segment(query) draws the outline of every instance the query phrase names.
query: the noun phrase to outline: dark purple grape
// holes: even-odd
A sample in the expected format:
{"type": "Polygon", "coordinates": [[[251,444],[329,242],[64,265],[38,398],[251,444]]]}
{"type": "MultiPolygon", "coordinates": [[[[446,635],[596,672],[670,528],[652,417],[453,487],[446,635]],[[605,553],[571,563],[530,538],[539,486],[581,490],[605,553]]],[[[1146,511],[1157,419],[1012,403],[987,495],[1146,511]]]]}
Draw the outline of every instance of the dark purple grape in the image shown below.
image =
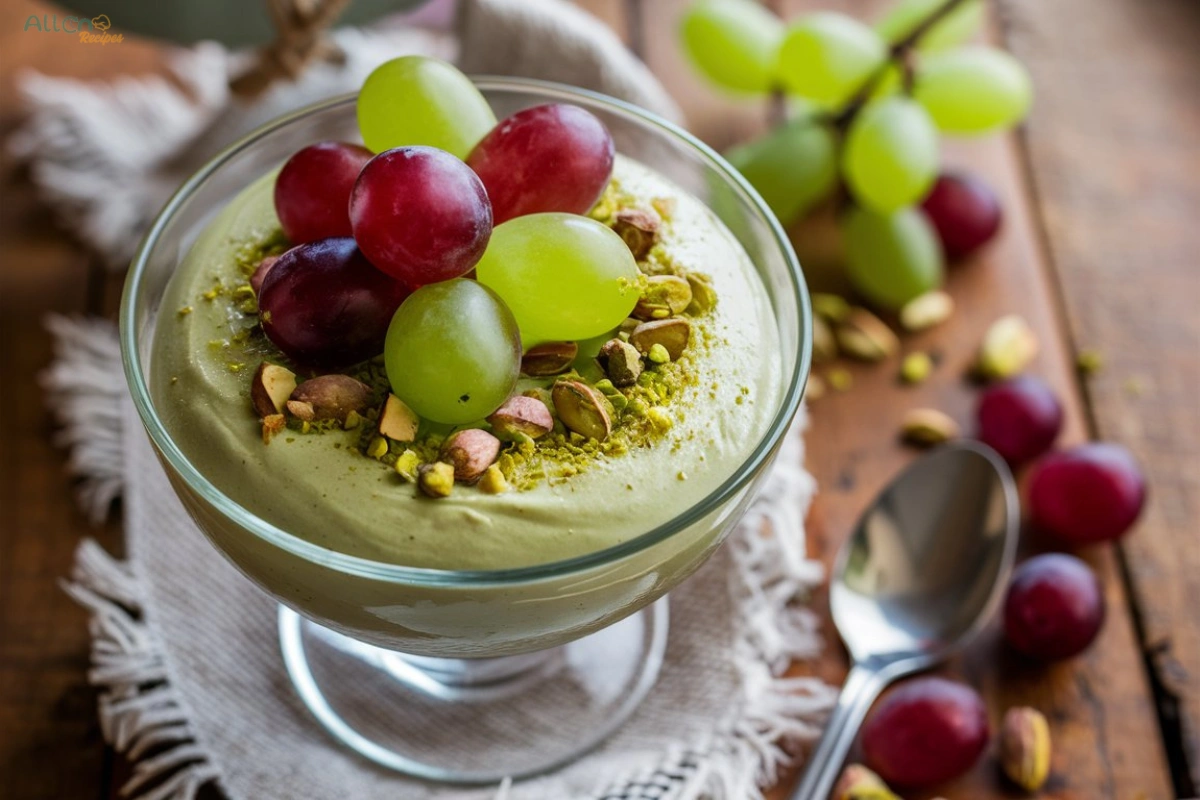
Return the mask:
{"type": "Polygon", "coordinates": [[[282,254],[266,274],[259,297],[260,320],[267,337],[286,355],[300,365],[325,368],[342,368],[382,353],[385,336],[393,314],[410,292],[407,287],[371,266],[350,237],[337,237],[300,245],[282,254]]]}
{"type": "Polygon", "coordinates": [[[1086,564],[1074,556],[1052,553],[1035,557],[1021,564],[1015,571],[1004,605],[1004,626],[1006,637],[1015,649],[1030,657],[1046,661],[1068,658],[1078,654],[1090,645],[1103,625],[1105,614],[1104,599],[1098,579],[1086,564]]]}
{"type": "Polygon", "coordinates": [[[609,182],[614,162],[614,143],[608,130],[597,117],[580,107],[566,104],[548,104],[520,111],[503,120],[477,144],[467,158],[468,165],[480,176],[492,202],[494,223],[498,225],[514,217],[541,212],[561,212],[584,214],[594,205],[609,182]]]}
{"type": "Polygon", "coordinates": [[[1036,527],[1067,543],[1081,545],[1112,540],[1125,534],[1140,514],[1146,495],[1144,474],[1130,452],[1122,446],[1114,443],[1093,442],[1078,446],[1069,450],[1049,454],[1035,464],[1030,475],[1028,492],[1031,520],[1036,527]]]}
{"type": "Polygon", "coordinates": [[[323,141],[304,148],[296,153],[285,163],[276,180],[274,192],[275,209],[285,235],[295,244],[311,242],[326,238],[351,236],[351,227],[348,208],[350,195],[360,170],[372,158],[372,152],[361,146],[337,141],[323,141]]]}
{"type": "Polygon", "coordinates": [[[372,264],[406,284],[415,287],[459,277],[470,271],[483,255],[492,231],[492,209],[482,181],[464,162],[442,150],[422,145],[387,150],[371,160],[361,171],[350,199],[350,213],[355,241],[372,264]]]}
{"type": "Polygon", "coordinates": [[[1019,376],[1006,382],[989,387],[982,394],[977,408],[978,438],[993,448],[1012,465],[1022,464],[1046,452],[1052,445],[1061,430],[1063,419],[1062,407],[1052,389],[1043,380],[1030,376],[1019,376]]]}
{"type": "Polygon", "coordinates": [[[908,681],[886,695],[873,711],[863,727],[862,740],[865,763],[888,783],[906,787],[923,787],[949,780],[964,773],[972,767],[986,748],[990,735],[986,707],[977,692],[965,685],[937,677],[926,677],[908,681]]]}
{"type": "Polygon", "coordinates": [[[948,260],[953,261],[965,259],[993,238],[1001,225],[1002,213],[1000,202],[991,188],[978,177],[965,174],[942,174],[922,203],[925,214],[937,232],[948,260]]]}

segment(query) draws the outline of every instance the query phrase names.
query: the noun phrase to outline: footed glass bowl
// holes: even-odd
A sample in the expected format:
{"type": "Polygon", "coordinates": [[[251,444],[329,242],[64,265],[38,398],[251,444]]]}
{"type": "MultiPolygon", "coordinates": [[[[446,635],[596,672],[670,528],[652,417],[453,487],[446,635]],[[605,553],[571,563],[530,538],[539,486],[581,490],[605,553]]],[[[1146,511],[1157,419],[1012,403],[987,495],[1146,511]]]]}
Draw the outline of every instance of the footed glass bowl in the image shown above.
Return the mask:
{"type": "Polygon", "coordinates": [[[728,464],[728,477],[715,491],[674,519],[616,546],[566,561],[496,571],[457,571],[411,568],[354,557],[315,545],[257,517],[253,509],[233,502],[191,463],[166,430],[149,390],[150,349],[167,281],[216,210],[302,147],[322,139],[358,140],[354,96],[336,98],[275,120],[220,153],[182,186],[153,223],[132,264],[121,307],[121,341],[125,372],[136,406],[175,491],[201,530],[239,570],[280,603],[280,631],[285,664],[301,697],[319,721],[342,742],[381,765],[423,778],[459,782],[484,782],[539,773],[571,761],[617,728],[651,687],[667,641],[664,594],[698,568],[728,534],[750,501],[799,406],[810,360],[810,307],[799,265],[783,231],[757,194],[721,157],[683,130],[639,108],[592,92],[534,80],[478,78],[475,82],[500,119],[524,107],[553,102],[574,103],[596,113],[612,131],[618,151],[653,167],[707,203],[746,249],[769,295],[780,342],[780,352],[761,354],[784,378],[773,420],[747,460],[728,464]],[[438,747],[439,734],[461,729],[455,748],[438,747]]]}

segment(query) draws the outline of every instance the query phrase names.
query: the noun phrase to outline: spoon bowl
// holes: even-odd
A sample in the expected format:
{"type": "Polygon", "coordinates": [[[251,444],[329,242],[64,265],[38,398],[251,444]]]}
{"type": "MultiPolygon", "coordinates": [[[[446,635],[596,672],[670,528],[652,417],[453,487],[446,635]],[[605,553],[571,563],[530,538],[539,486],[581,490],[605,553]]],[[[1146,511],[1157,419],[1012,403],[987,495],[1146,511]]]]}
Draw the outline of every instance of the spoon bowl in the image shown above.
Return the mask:
{"type": "Polygon", "coordinates": [[[1015,557],[1019,516],[1017,493],[1009,467],[993,450],[977,442],[965,441],[946,444],[910,465],[875,498],[840,551],[834,567],[830,593],[831,615],[854,662],[839,699],[793,800],[825,800],[868,708],[884,687],[900,677],[932,667],[959,651],[986,623],[998,605],[1015,557]]]}

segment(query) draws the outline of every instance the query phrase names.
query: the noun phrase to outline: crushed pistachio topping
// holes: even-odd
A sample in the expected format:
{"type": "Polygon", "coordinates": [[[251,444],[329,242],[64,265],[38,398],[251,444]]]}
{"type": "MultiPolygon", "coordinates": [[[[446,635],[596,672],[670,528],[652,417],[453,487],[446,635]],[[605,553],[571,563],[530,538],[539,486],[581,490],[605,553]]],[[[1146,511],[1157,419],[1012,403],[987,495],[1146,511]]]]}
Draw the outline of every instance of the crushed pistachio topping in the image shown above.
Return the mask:
{"type": "MultiPolygon", "coordinates": [[[[538,435],[512,435],[514,406],[509,412],[457,428],[417,419],[400,440],[383,415],[391,390],[382,355],[342,371],[370,389],[370,402],[336,418],[326,419],[289,410],[272,420],[271,435],[285,428],[291,434],[316,435],[338,432],[332,445],[349,448],[394,473],[396,483],[433,497],[447,497],[456,478],[448,472],[460,431],[478,428],[500,437],[500,446],[468,453],[488,460],[478,464],[469,488],[489,494],[528,490],[541,484],[559,485],[602,464],[608,465],[635,450],[661,445],[677,450],[697,433],[679,429],[687,414],[687,402],[705,395],[716,398],[721,385],[703,364],[712,347],[729,343],[715,333],[711,315],[719,299],[708,275],[692,271],[672,255],[672,218],[676,203],[670,198],[637,199],[613,179],[589,215],[610,227],[627,223],[637,211],[660,221],[651,246],[636,259],[640,275],[626,285],[640,297],[637,311],[608,335],[608,351],[587,365],[565,363],[551,370],[525,369],[519,393],[546,405],[554,427],[542,434],[547,422],[541,421],[538,435]],[[560,402],[585,404],[558,409],[553,389],[565,383],[576,387],[570,392],[557,391],[560,402]],[[580,423],[589,413],[605,423],[599,428],[580,423]]],[[[281,254],[288,246],[280,230],[263,240],[239,246],[230,272],[214,275],[213,283],[195,299],[222,310],[228,323],[227,337],[209,342],[210,351],[234,373],[265,362],[295,368],[263,335],[256,295],[249,280],[265,257],[281,254]]],[[[749,401],[750,387],[741,387],[736,403],[749,401]]],[[[542,344],[543,349],[571,345],[573,359],[575,342],[542,344]]],[[[190,304],[178,310],[180,318],[194,311],[190,304]]],[[[285,444],[297,441],[294,435],[280,437],[285,444]]],[[[290,402],[297,411],[307,411],[293,398],[290,402]]],[[[681,470],[676,477],[682,481],[689,477],[681,470]]]]}

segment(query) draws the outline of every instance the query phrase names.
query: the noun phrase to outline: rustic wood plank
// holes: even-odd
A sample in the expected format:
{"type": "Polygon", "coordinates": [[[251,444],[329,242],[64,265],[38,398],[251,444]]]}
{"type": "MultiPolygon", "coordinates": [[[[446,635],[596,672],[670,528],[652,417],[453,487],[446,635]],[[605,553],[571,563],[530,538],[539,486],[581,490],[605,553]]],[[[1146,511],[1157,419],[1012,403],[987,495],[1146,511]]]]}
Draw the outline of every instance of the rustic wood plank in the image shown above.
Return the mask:
{"type": "Polygon", "coordinates": [[[54,797],[100,797],[110,765],[97,722],[94,691],[87,685],[88,639],[85,614],[58,587],[55,579],[69,572],[73,551],[82,535],[92,535],[119,553],[119,526],[91,529],[70,500],[70,482],[65,473],[65,456],[51,445],[51,426],[36,375],[50,362],[51,341],[41,322],[46,311],[87,312],[87,259],[69,245],[35,205],[28,185],[14,185],[10,164],[2,168],[4,202],[0,220],[5,266],[0,272],[0,339],[5,342],[0,368],[7,391],[6,410],[10,422],[0,430],[0,497],[4,532],[0,539],[0,774],[5,796],[14,800],[54,797]]]}
{"type": "MultiPolygon", "coordinates": [[[[95,530],[82,518],[70,497],[71,483],[65,472],[66,455],[51,446],[52,426],[36,376],[51,360],[51,339],[41,324],[46,313],[97,313],[111,306],[109,282],[65,233],[55,227],[36,201],[27,180],[5,155],[0,155],[0,250],[5,254],[0,277],[0,372],[10,393],[5,405],[11,421],[0,432],[0,508],[4,508],[0,552],[0,784],[4,797],[19,800],[109,797],[114,758],[100,736],[94,691],[86,682],[89,642],[85,614],[57,587],[57,579],[68,574],[74,549],[81,537],[91,535],[116,554],[122,551],[119,523],[114,522],[95,530]]],[[[85,76],[144,72],[161,66],[161,50],[133,39],[119,46],[89,47],[69,35],[21,30],[28,15],[56,12],[46,4],[17,0],[7,4],[0,45],[5,65],[37,69],[49,74],[85,76]]],[[[16,69],[6,69],[0,81],[0,132],[7,134],[15,122],[17,108],[16,69]]]]}
{"type": "MultiPolygon", "coordinates": [[[[909,407],[928,406],[947,410],[969,431],[977,389],[963,379],[985,327],[998,316],[1015,311],[1024,315],[1038,333],[1044,349],[1031,370],[1046,378],[1068,402],[1067,442],[1086,438],[1086,414],[1073,380],[1073,356],[1061,334],[1051,273],[1038,245],[1038,232],[1021,175],[1021,159],[1013,141],[1001,138],[947,146],[946,161],[980,173],[1002,194],[1009,215],[1001,238],[975,263],[953,270],[947,286],[958,302],[959,314],[942,328],[906,340],[905,350],[926,349],[941,355],[935,378],[921,387],[903,387],[897,382],[895,361],[881,367],[848,365],[856,382],[851,392],[818,400],[813,410],[808,463],[823,489],[816,502],[809,529],[816,555],[829,562],[860,512],[883,483],[914,456],[894,440],[901,416],[909,407]]],[[[1113,554],[1102,549],[1089,556],[1104,582],[1111,617],[1103,634],[1092,650],[1072,663],[1043,669],[1021,663],[1006,652],[995,626],[946,672],[972,683],[983,693],[995,722],[1010,705],[1031,704],[1043,709],[1051,719],[1056,749],[1053,780],[1043,796],[1059,798],[1170,796],[1158,724],[1143,674],[1126,597],[1113,554]]],[[[796,246],[815,284],[837,289],[845,288],[836,270],[837,248],[830,246],[828,218],[796,228],[796,246]]],[[[939,791],[949,797],[1000,798],[1009,791],[998,777],[994,763],[984,758],[972,773],[939,791]]],[[[785,0],[784,16],[830,6],[869,19],[885,2],[785,0]]],[[[828,623],[830,643],[826,658],[812,669],[825,676],[839,674],[845,659],[828,623]]],[[[787,797],[783,786],[772,797],[787,797]]]]}
{"type": "Polygon", "coordinates": [[[1097,434],[1129,445],[1147,470],[1151,496],[1143,520],[1121,547],[1141,621],[1142,642],[1160,686],[1177,788],[1183,797],[1200,792],[1200,616],[1196,612],[1200,584],[1200,334],[1197,212],[1200,208],[1200,49],[1200,6],[1192,0],[1113,0],[1109,2],[1006,0],[1003,5],[1011,46],[1030,68],[1040,95],[1026,134],[1033,178],[1074,342],[1102,353],[1107,366],[1085,386],[1097,434]]]}

